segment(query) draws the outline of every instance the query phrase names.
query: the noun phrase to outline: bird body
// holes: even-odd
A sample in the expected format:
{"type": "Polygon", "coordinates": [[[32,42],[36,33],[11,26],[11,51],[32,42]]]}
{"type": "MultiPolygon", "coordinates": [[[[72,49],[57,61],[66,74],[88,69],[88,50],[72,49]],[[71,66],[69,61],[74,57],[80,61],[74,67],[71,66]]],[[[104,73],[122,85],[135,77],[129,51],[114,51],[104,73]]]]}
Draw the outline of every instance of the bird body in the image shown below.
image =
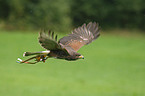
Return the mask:
{"type": "Polygon", "coordinates": [[[81,47],[90,43],[98,38],[100,34],[100,30],[97,23],[95,22],[93,23],[91,22],[86,25],[87,24],[84,24],[81,26],[77,28],[72,31],[72,34],[69,34],[69,35],[62,38],[58,41],[57,40],[57,35],[54,36],[54,32],[49,31],[48,33],[44,32],[45,31],[40,32],[39,37],[39,42],[42,47],[46,49],[46,51],[36,52],[26,52],[22,55],[24,56],[37,55],[24,61],[20,59],[18,59],[18,60],[19,63],[23,63],[34,64],[40,61],[46,62],[45,61],[45,60],[51,57],[53,57],[59,59],[64,59],[70,61],[80,59],[84,59],[84,57],[79,53],[76,52],[81,48],[81,47]],[[36,59],[36,62],[26,62],[33,59],[36,59]]]}

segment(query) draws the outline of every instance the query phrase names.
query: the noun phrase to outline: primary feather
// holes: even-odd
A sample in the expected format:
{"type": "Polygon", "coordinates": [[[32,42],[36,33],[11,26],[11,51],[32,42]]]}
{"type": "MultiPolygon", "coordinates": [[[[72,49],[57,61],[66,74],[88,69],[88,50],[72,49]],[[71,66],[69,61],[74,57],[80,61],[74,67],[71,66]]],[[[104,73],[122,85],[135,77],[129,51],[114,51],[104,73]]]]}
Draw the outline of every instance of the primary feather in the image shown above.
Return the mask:
{"type": "Polygon", "coordinates": [[[60,39],[59,42],[60,43],[65,44],[63,45],[68,46],[72,48],[76,51],[77,51],[83,46],[90,43],[94,40],[98,38],[100,34],[100,32],[99,34],[100,30],[97,23],[95,21],[94,23],[90,22],[88,25],[84,24],[80,27],[77,28],[72,31],[72,34],[70,34],[67,36],[60,39]]]}
{"type": "Polygon", "coordinates": [[[40,32],[39,36],[38,40],[39,38],[39,43],[40,43],[42,47],[48,50],[55,50],[60,48],[60,47],[57,42],[57,35],[56,35],[54,40],[54,32],[49,31],[47,35],[45,32],[40,32]]]}

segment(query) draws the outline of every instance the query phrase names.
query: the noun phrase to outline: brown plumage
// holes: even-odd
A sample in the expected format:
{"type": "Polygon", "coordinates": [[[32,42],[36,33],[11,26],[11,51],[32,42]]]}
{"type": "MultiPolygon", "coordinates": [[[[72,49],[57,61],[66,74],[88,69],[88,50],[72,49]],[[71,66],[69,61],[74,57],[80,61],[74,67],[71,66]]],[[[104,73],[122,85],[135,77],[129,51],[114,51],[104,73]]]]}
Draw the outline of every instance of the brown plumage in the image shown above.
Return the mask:
{"type": "Polygon", "coordinates": [[[71,61],[72,60],[76,60],[81,58],[85,58],[79,53],[76,52],[81,48],[81,47],[90,43],[99,37],[100,33],[100,30],[98,25],[95,21],[94,23],[91,22],[86,25],[87,24],[84,24],[81,26],[77,28],[72,31],[72,34],[69,34],[69,35],[62,38],[57,42],[57,35],[54,35],[54,32],[49,31],[48,33],[44,32],[45,31],[40,32],[39,37],[39,42],[43,48],[44,48],[48,51],[34,52],[26,52],[22,55],[26,56],[35,55],[38,55],[31,58],[24,61],[20,60],[22,59],[18,59],[19,61],[17,62],[21,63],[25,63],[34,64],[40,61],[46,62],[45,61],[46,59],[50,57],[58,58],[59,59],[63,59],[71,61]],[[36,62],[31,63],[26,61],[36,58],[36,62]]]}

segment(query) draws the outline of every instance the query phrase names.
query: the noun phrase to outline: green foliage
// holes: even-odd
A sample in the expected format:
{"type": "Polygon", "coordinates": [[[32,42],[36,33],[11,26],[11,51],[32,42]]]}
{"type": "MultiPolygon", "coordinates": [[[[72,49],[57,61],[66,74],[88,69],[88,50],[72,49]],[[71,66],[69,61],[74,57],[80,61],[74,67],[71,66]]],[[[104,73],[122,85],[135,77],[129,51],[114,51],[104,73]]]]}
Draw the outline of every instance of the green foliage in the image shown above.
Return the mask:
{"type": "Polygon", "coordinates": [[[0,13],[1,11],[0,18],[0,28],[13,29],[34,29],[47,28],[55,30],[61,32],[59,31],[67,32],[68,28],[70,30],[71,27],[80,25],[85,22],[95,21],[100,23],[100,25],[104,28],[125,28],[130,29],[134,28],[141,29],[145,30],[145,10],[144,3],[145,5],[145,0],[91,0],[93,1],[85,0],[0,0],[0,13]]]}
{"type": "MultiPolygon", "coordinates": [[[[6,3],[10,10],[9,10],[7,14],[5,13],[7,16],[5,17],[6,27],[8,26],[9,28],[9,25],[13,27],[12,28],[28,29],[32,27],[32,28],[37,29],[44,28],[55,29],[60,31],[64,31],[64,29],[66,30],[70,28],[71,24],[71,20],[69,16],[68,16],[70,8],[69,7],[69,2],[66,0],[31,0],[12,0],[8,2],[4,1],[2,2],[6,3]]],[[[2,7],[1,6],[0,10],[2,10],[2,12],[5,12],[4,8],[2,7]]],[[[1,22],[3,20],[2,16],[4,15],[2,13],[0,18],[1,22]]]]}
{"type": "Polygon", "coordinates": [[[145,90],[144,92],[145,84],[145,53],[145,49],[144,51],[145,46],[144,42],[145,40],[144,35],[137,34],[133,35],[125,34],[126,37],[117,35],[102,34],[98,39],[87,46],[82,47],[78,52],[85,56],[85,59],[72,62],[70,62],[63,60],[58,60],[53,58],[46,61],[46,63],[39,63],[35,65],[21,64],[16,63],[16,59],[19,57],[23,59],[22,55],[24,51],[39,51],[43,50],[38,43],[37,38],[39,34],[27,33],[22,33],[24,32],[18,33],[0,32],[0,45],[1,43],[0,51],[1,55],[0,62],[0,96],[145,96],[145,90]]]}
{"type": "Polygon", "coordinates": [[[95,0],[91,1],[87,0],[72,0],[74,1],[72,5],[72,12],[74,12],[74,14],[72,14],[73,22],[74,26],[75,25],[77,21],[79,26],[81,24],[84,22],[94,21],[98,21],[103,27],[104,28],[108,27],[115,28],[113,27],[125,28],[132,29],[130,28],[135,28],[144,29],[145,27],[145,22],[142,21],[145,21],[145,6],[144,8],[145,1],[143,0],[95,0]]]}

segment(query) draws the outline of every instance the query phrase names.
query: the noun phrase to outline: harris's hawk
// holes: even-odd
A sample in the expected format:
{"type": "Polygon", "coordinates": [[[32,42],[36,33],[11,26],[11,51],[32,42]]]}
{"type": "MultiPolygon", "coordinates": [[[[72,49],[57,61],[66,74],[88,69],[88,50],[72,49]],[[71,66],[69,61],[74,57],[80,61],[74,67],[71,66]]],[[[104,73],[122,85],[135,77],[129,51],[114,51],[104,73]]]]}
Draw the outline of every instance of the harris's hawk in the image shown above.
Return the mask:
{"type": "Polygon", "coordinates": [[[40,61],[46,62],[45,61],[46,59],[52,57],[59,59],[64,59],[70,61],[80,59],[84,59],[84,57],[79,53],[76,52],[81,48],[81,47],[90,43],[94,40],[98,38],[100,34],[100,29],[98,25],[99,24],[95,22],[91,22],[86,25],[87,24],[84,24],[81,26],[77,28],[72,31],[72,34],[69,34],[69,35],[62,38],[57,42],[57,36],[58,35],[54,36],[54,32],[49,31],[48,33],[44,32],[40,32],[39,37],[39,43],[40,43],[42,47],[46,49],[46,51],[34,52],[24,52],[23,56],[26,56],[35,55],[35,56],[23,61],[19,57],[17,61],[19,63],[23,63],[34,64],[40,61]],[[29,60],[33,60],[31,59],[35,59],[35,62],[28,62],[29,60]]]}

